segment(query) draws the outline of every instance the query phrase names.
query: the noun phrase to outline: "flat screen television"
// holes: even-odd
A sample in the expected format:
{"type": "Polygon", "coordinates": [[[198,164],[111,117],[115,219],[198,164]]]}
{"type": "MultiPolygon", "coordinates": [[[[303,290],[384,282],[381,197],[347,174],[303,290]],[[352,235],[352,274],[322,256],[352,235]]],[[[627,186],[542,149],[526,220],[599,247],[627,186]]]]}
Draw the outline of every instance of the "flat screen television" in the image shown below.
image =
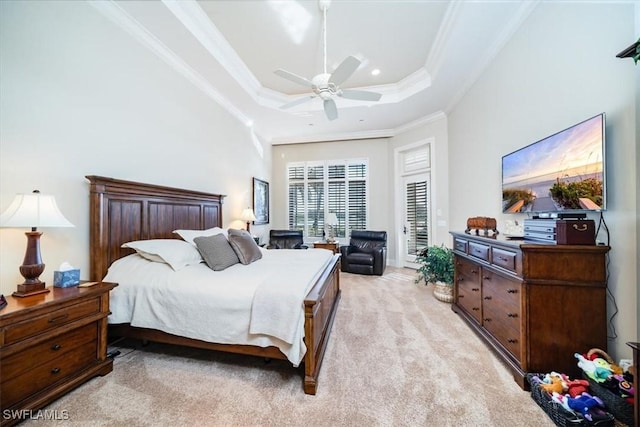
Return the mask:
{"type": "Polygon", "coordinates": [[[604,210],[606,206],[605,163],[605,114],[601,113],[502,157],[502,175],[503,213],[511,213],[524,212],[546,214],[550,217],[569,217],[573,214],[604,210]]]}

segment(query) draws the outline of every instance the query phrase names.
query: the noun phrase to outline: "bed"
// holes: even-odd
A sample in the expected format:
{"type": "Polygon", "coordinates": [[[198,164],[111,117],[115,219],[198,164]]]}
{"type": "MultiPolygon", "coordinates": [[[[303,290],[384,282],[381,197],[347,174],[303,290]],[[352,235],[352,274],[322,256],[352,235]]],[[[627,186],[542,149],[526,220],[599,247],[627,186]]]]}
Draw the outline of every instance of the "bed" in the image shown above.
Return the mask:
{"type": "MultiPolygon", "coordinates": [[[[173,231],[177,229],[203,230],[222,226],[222,211],[223,195],[174,188],[97,176],[86,176],[90,183],[90,280],[97,281],[104,279],[112,263],[125,263],[137,256],[133,250],[120,247],[126,242],[156,239],[181,239],[173,231]]],[[[313,274],[303,301],[303,310],[301,318],[305,350],[300,362],[304,368],[303,389],[306,394],[316,394],[318,378],[340,296],[339,272],[340,268],[340,255],[330,255],[320,271],[313,274]]],[[[275,345],[267,345],[262,340],[255,344],[220,342],[191,338],[180,332],[133,326],[129,323],[114,323],[109,325],[109,336],[125,337],[275,359],[291,360],[291,354],[275,345]]],[[[276,254],[265,254],[264,266],[271,262],[281,262],[286,250],[276,254]]],[[[237,272],[246,267],[258,269],[262,260],[250,265],[237,267],[237,272]]],[[[297,253],[307,252],[298,249],[297,253]]]]}

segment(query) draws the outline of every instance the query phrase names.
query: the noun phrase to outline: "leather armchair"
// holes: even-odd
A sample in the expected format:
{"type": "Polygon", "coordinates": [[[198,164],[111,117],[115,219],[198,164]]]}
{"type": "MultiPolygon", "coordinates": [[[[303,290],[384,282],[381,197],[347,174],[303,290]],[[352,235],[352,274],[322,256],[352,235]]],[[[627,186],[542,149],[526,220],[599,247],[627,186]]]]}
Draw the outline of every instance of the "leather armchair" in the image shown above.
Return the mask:
{"type": "Polygon", "coordinates": [[[303,243],[303,232],[299,230],[270,230],[270,235],[268,249],[305,249],[309,248],[303,243]]]}
{"type": "Polygon", "coordinates": [[[374,231],[352,230],[349,245],[340,247],[341,255],[341,271],[360,274],[377,275],[383,275],[386,266],[387,248],[386,249],[387,235],[386,231],[374,231]]]}

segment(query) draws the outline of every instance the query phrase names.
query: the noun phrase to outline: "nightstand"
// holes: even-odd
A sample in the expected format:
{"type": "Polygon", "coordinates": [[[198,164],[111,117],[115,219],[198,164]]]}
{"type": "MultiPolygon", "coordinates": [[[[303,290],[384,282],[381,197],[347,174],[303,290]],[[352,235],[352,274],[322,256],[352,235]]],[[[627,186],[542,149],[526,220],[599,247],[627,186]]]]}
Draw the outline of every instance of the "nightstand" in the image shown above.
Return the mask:
{"type": "MultiPolygon", "coordinates": [[[[19,411],[14,413],[29,416],[28,410],[38,410],[93,377],[105,375],[112,371],[113,361],[106,357],[107,345],[107,317],[109,313],[109,293],[117,284],[104,282],[89,287],[51,288],[51,292],[22,298],[7,297],[7,305],[0,313],[0,371],[2,375],[0,386],[0,410],[19,411]]],[[[22,420],[18,418],[7,418],[3,415],[0,419],[1,426],[16,424],[22,420]]]]}
{"type": "Polygon", "coordinates": [[[337,242],[313,242],[314,248],[319,248],[331,250],[335,254],[339,253],[339,242],[335,241],[337,242]]]}

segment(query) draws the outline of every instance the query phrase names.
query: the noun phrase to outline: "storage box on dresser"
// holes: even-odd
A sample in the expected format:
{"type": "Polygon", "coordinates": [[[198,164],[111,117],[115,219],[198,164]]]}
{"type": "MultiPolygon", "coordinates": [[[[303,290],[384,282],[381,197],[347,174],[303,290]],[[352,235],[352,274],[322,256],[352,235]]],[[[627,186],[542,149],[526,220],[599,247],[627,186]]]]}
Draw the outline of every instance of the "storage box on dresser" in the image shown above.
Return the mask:
{"type": "Polygon", "coordinates": [[[21,410],[38,410],[94,376],[108,374],[112,369],[112,360],[106,357],[107,341],[107,317],[109,313],[109,291],[118,285],[111,283],[100,283],[90,287],[51,288],[51,292],[23,298],[7,297],[8,304],[0,313],[0,403],[0,425],[13,425],[21,420],[12,418],[6,414],[20,414],[21,410]]]}
{"type": "Polygon", "coordinates": [[[455,258],[454,301],[451,307],[509,366],[517,382],[523,389],[528,387],[525,377],[527,373],[559,371],[579,379],[581,373],[573,354],[583,348],[606,348],[606,275],[605,258],[609,246],[560,245],[507,240],[501,237],[489,238],[452,232],[455,258]]]}

